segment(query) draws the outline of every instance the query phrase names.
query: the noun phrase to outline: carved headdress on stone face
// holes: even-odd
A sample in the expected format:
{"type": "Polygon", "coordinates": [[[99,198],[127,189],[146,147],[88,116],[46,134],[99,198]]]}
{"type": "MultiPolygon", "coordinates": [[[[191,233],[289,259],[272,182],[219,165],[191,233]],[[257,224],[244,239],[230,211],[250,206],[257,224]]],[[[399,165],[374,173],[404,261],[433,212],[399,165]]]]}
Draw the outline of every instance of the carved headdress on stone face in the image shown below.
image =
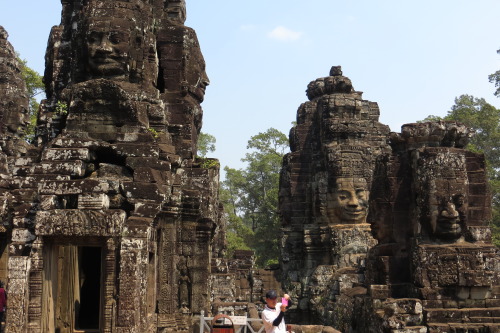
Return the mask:
{"type": "Polygon", "coordinates": [[[350,79],[342,75],[341,66],[333,66],[330,72],[330,76],[314,80],[308,85],[307,94],[310,101],[315,105],[319,139],[321,143],[322,161],[324,172],[318,174],[315,178],[324,178],[318,181],[318,197],[321,202],[318,206],[325,207],[327,218],[329,224],[347,223],[366,223],[368,200],[373,174],[375,156],[387,148],[385,136],[389,128],[378,123],[378,106],[374,103],[362,99],[362,93],[354,90],[350,79]]]}

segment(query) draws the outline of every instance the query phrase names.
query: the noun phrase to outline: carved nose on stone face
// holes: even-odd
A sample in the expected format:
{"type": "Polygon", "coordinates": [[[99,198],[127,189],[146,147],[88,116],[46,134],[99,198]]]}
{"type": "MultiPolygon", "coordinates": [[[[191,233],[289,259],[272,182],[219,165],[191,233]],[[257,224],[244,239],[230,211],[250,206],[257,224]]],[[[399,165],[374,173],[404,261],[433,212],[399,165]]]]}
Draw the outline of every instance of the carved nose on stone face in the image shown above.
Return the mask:
{"type": "Polygon", "coordinates": [[[210,83],[210,82],[207,76],[201,76],[198,80],[197,86],[201,88],[206,88],[210,83]]]}
{"type": "Polygon", "coordinates": [[[110,53],[114,50],[113,49],[110,42],[107,37],[103,37],[100,44],[99,43],[98,50],[100,52],[106,53],[110,53]]]}
{"type": "Polygon", "coordinates": [[[442,216],[450,218],[455,218],[459,216],[459,214],[455,207],[456,206],[452,204],[448,204],[444,210],[441,213],[442,216]]]}
{"type": "Polygon", "coordinates": [[[360,206],[359,205],[359,201],[357,197],[356,196],[352,196],[349,198],[348,205],[354,207],[360,206]]]}
{"type": "Polygon", "coordinates": [[[210,83],[208,79],[208,78],[199,77],[198,82],[197,82],[195,87],[204,91],[205,91],[206,88],[210,83]]]}

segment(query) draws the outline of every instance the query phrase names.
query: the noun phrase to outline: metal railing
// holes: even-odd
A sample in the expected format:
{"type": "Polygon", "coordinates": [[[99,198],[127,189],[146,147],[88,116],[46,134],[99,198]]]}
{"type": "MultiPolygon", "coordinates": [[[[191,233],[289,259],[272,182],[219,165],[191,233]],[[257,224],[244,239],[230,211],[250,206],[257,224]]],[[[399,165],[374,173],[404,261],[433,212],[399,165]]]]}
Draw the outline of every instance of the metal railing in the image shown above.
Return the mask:
{"type": "MultiPolygon", "coordinates": [[[[262,333],[264,330],[264,326],[262,322],[262,319],[258,318],[246,318],[244,322],[239,325],[234,325],[235,329],[235,333],[262,333]],[[258,323],[262,324],[261,328],[257,331],[253,329],[251,325],[253,323],[258,323]]],[[[213,328],[206,322],[211,322],[214,317],[204,317],[204,311],[201,311],[200,316],[200,333],[211,332],[213,328]]]]}

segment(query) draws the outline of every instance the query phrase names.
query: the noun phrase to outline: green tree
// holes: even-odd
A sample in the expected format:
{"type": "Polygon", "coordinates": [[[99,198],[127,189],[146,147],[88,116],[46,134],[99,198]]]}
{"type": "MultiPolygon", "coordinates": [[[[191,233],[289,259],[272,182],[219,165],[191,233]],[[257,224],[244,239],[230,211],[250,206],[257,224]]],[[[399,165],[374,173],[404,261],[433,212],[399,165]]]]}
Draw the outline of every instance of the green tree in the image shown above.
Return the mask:
{"type": "Polygon", "coordinates": [[[234,169],[226,167],[226,178],[222,185],[223,189],[228,192],[228,199],[231,203],[234,216],[238,217],[246,228],[242,231],[240,224],[228,228],[244,232],[240,236],[243,243],[254,250],[256,254],[256,264],[261,267],[278,262],[279,247],[278,242],[280,235],[280,226],[278,212],[279,175],[283,156],[288,148],[288,140],[286,135],[271,127],[265,132],[252,136],[246,148],[250,150],[241,161],[248,163],[245,169],[234,169]]]}
{"type": "MultiPolygon", "coordinates": [[[[494,94],[495,96],[500,97],[500,70],[499,70],[494,73],[488,76],[490,82],[495,84],[496,89],[497,88],[494,94]]],[[[496,53],[500,54],[500,49],[496,51],[498,52],[496,53]]]]}
{"type": "Polygon", "coordinates": [[[216,148],[215,146],[216,140],[216,138],[212,135],[206,133],[200,132],[199,136],[198,137],[198,156],[201,157],[206,157],[206,155],[210,152],[214,152],[216,148]]]}
{"type": "Polygon", "coordinates": [[[18,53],[17,58],[18,62],[19,61],[21,69],[21,74],[26,84],[28,94],[29,102],[29,107],[30,123],[26,131],[26,136],[27,140],[31,140],[34,136],[34,134],[39,106],[39,104],[37,100],[37,96],[45,92],[45,87],[43,81],[43,77],[37,72],[31,68],[27,65],[27,61],[20,58],[18,53]]]}
{"type": "Polygon", "coordinates": [[[455,99],[455,103],[451,108],[447,115],[443,118],[435,116],[428,116],[424,121],[447,120],[451,120],[458,121],[474,129],[476,133],[471,140],[467,148],[472,151],[484,153],[487,164],[487,169],[490,187],[493,197],[493,219],[492,223],[494,240],[496,245],[500,246],[500,110],[486,102],[484,98],[476,98],[470,95],[461,95],[455,99]]]}
{"type": "MultiPolygon", "coordinates": [[[[251,250],[249,245],[250,241],[254,237],[254,233],[249,227],[245,225],[241,217],[238,215],[235,202],[236,195],[233,192],[238,190],[232,185],[230,179],[226,178],[223,186],[221,186],[219,193],[219,199],[223,204],[227,222],[227,234],[226,232],[227,250],[226,254],[230,259],[236,250],[251,250]]],[[[232,172],[226,167],[226,173],[232,172]]]]}

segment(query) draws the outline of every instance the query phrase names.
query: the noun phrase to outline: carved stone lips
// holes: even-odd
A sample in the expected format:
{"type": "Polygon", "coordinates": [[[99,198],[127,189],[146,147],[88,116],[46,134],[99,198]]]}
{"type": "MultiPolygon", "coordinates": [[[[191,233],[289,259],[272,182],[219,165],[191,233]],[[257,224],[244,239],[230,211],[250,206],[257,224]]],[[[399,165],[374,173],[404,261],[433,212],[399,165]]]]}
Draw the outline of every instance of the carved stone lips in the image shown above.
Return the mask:
{"type": "Polygon", "coordinates": [[[448,227],[459,226],[459,218],[457,217],[441,217],[438,221],[438,223],[444,226],[448,227]]]}
{"type": "Polygon", "coordinates": [[[363,209],[358,209],[360,210],[345,210],[346,213],[352,215],[359,215],[365,212],[364,211],[363,209]]]}
{"type": "Polygon", "coordinates": [[[118,61],[112,58],[108,57],[94,57],[92,60],[93,63],[100,64],[114,64],[118,63],[118,61]]]}

